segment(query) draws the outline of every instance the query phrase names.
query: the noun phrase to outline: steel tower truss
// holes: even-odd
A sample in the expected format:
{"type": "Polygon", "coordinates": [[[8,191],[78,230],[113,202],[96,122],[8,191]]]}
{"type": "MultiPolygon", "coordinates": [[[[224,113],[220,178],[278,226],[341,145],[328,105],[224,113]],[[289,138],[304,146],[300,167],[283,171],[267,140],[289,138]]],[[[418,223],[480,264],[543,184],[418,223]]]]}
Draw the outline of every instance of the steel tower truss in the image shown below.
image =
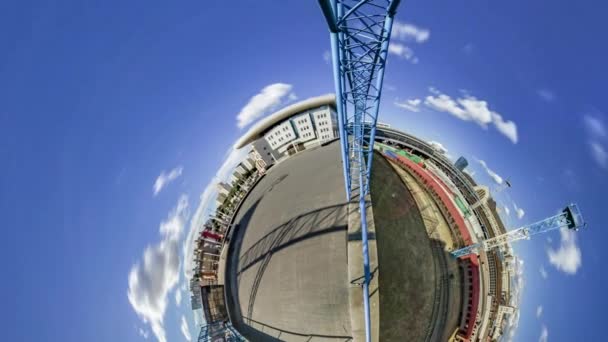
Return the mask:
{"type": "Polygon", "coordinates": [[[318,0],[326,20],[330,31],[333,71],[339,127],[346,195],[348,201],[354,196],[358,195],[361,220],[362,247],[364,270],[363,292],[366,341],[371,341],[371,332],[369,298],[369,289],[370,275],[365,198],[368,194],[372,164],[373,148],[384,73],[393,19],[400,0],[318,0]]]}
{"type": "Polygon", "coordinates": [[[530,239],[531,236],[542,233],[565,227],[576,230],[586,225],[577,204],[572,204],[567,207],[559,214],[529,225],[510,231],[506,233],[460,249],[452,252],[452,256],[459,257],[474,253],[481,249],[487,251],[509,243],[524,239],[530,239]]]}

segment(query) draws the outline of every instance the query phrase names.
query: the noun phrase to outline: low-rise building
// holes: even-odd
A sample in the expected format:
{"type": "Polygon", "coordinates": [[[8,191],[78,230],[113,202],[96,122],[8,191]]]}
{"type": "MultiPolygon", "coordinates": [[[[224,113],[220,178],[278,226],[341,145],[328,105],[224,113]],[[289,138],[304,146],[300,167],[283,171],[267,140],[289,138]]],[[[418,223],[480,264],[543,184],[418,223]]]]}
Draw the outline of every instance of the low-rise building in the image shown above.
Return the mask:
{"type": "Polygon", "coordinates": [[[260,154],[259,152],[254,149],[252,149],[249,153],[249,160],[251,160],[254,164],[254,166],[259,173],[261,174],[265,173],[266,170],[269,164],[266,161],[260,154]]]}
{"type": "Polygon", "coordinates": [[[191,301],[191,306],[192,310],[197,310],[202,308],[202,302],[201,289],[200,284],[198,280],[194,278],[193,277],[190,281],[191,301]]]}
{"type": "Polygon", "coordinates": [[[264,139],[270,144],[271,148],[278,151],[279,153],[284,154],[290,147],[295,148],[292,144],[298,138],[291,122],[291,120],[287,120],[278,124],[270,129],[270,131],[264,135],[264,139]]]}
{"type": "Polygon", "coordinates": [[[504,326],[503,321],[504,319],[508,319],[509,316],[515,314],[515,308],[510,306],[500,305],[497,312],[496,318],[494,322],[492,334],[491,336],[492,340],[496,340],[502,335],[504,326]]]}
{"type": "Polygon", "coordinates": [[[255,163],[251,156],[249,155],[246,159],[241,162],[241,163],[245,169],[246,168],[248,171],[252,171],[256,169],[255,163]]]}
{"type": "Polygon", "coordinates": [[[217,206],[221,206],[226,200],[227,198],[227,194],[219,192],[216,198],[216,200],[217,206]]]}
{"type": "Polygon", "coordinates": [[[335,109],[335,95],[326,95],[305,100],[291,105],[267,117],[256,124],[236,143],[236,148],[242,148],[251,143],[256,154],[265,164],[266,169],[276,162],[291,155],[316,146],[339,137],[337,115],[335,109]]]}
{"type": "Polygon", "coordinates": [[[298,135],[298,142],[302,144],[306,144],[313,141],[317,138],[314,127],[313,122],[309,113],[306,112],[301,114],[294,116],[291,120],[295,127],[298,135]]]}
{"type": "Polygon", "coordinates": [[[228,195],[232,189],[231,185],[228,184],[224,182],[221,182],[217,184],[217,189],[219,194],[221,194],[228,195]]]}
{"type": "Polygon", "coordinates": [[[249,171],[244,165],[245,164],[241,163],[237,165],[234,171],[234,172],[238,174],[239,177],[245,176],[249,171]]]}

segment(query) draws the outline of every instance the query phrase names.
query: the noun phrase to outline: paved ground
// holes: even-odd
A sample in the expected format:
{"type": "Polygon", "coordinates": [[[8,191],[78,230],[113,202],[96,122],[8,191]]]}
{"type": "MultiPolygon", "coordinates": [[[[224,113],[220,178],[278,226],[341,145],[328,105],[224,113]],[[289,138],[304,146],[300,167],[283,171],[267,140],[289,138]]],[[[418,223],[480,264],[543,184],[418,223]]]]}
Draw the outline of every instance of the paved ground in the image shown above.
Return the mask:
{"type": "Polygon", "coordinates": [[[349,308],[347,262],[347,223],[342,174],[338,142],[298,154],[273,167],[250,193],[237,214],[235,221],[238,225],[230,242],[226,270],[226,291],[231,319],[236,327],[244,336],[253,341],[273,341],[277,340],[296,341],[340,341],[349,340],[351,335],[349,308]]]}
{"type": "Polygon", "coordinates": [[[437,277],[435,271],[434,252],[419,210],[410,192],[386,160],[379,155],[375,155],[372,175],[371,192],[375,219],[378,260],[381,273],[379,279],[380,309],[380,341],[425,341],[432,326],[437,277]]]}

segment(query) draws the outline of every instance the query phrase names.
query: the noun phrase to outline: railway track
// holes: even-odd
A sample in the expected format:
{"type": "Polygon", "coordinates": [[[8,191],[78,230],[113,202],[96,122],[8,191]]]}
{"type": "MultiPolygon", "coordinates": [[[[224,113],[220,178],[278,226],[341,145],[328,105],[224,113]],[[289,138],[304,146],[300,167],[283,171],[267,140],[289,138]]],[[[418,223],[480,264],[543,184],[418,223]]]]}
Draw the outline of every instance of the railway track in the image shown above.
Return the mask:
{"type": "Polygon", "coordinates": [[[445,324],[447,318],[449,297],[449,279],[447,262],[441,242],[433,239],[431,242],[434,264],[434,273],[436,274],[432,315],[427,330],[425,341],[429,342],[436,341],[440,341],[442,337],[445,324]]]}

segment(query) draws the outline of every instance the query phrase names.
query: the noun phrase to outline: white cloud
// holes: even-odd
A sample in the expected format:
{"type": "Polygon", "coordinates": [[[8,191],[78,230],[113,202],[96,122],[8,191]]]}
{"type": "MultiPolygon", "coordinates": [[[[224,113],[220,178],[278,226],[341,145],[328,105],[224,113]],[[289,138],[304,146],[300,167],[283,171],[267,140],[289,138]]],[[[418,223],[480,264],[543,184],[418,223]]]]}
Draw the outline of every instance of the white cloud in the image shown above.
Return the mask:
{"type": "Polygon", "coordinates": [[[413,50],[409,47],[403,44],[396,42],[389,42],[388,53],[393,54],[401,58],[409,61],[413,64],[417,64],[419,60],[418,59],[414,54],[413,50]]]}
{"type": "Polygon", "coordinates": [[[285,97],[287,97],[292,100],[296,98],[295,94],[291,93],[292,85],[281,83],[276,83],[267,86],[262,89],[261,92],[253,96],[249,101],[241,110],[237,116],[237,126],[242,129],[260,117],[264,114],[280,105],[285,97]]]}
{"type": "MultiPolygon", "coordinates": [[[[471,116],[455,101],[447,95],[443,94],[439,94],[438,96],[427,96],[425,100],[425,105],[435,110],[449,113],[453,115],[462,120],[472,120],[471,116]]],[[[485,125],[489,122],[489,118],[488,121],[484,120],[483,125],[485,125]]],[[[476,118],[478,122],[484,118],[476,118]]]]}
{"type": "Polygon", "coordinates": [[[537,306],[536,312],[536,316],[538,319],[542,315],[543,309],[542,305],[538,305],[540,306],[537,306]]]}
{"type": "Polygon", "coordinates": [[[439,152],[443,154],[446,154],[448,151],[448,149],[443,146],[444,145],[439,142],[435,141],[429,141],[428,143],[435,149],[439,152]]]}
{"type": "MultiPolygon", "coordinates": [[[[605,124],[598,116],[592,115],[584,115],[584,124],[588,134],[588,140],[589,150],[592,157],[599,166],[605,169],[608,169],[608,147],[605,142],[608,135],[608,130],[605,124]]],[[[599,112],[594,114],[599,114],[599,112]]]]}
{"type": "Polygon", "coordinates": [[[419,43],[425,42],[429,39],[430,35],[430,30],[424,28],[418,27],[414,25],[409,23],[405,23],[395,20],[393,23],[391,34],[391,38],[405,41],[409,40],[413,40],[419,43]]]}
{"type": "Polygon", "coordinates": [[[413,112],[419,112],[420,109],[419,106],[421,104],[421,100],[419,99],[409,99],[404,102],[400,102],[396,101],[394,103],[396,106],[407,110],[413,112]]]}
{"type": "Polygon", "coordinates": [[[327,65],[331,63],[331,52],[329,50],[325,50],[323,53],[323,59],[327,65]]]}
{"type": "Polygon", "coordinates": [[[542,325],[541,332],[541,334],[539,338],[539,342],[547,342],[548,340],[548,330],[546,326],[544,325],[542,325]]]}
{"type": "Polygon", "coordinates": [[[506,341],[509,342],[513,342],[515,333],[517,331],[519,320],[519,310],[516,309],[516,310],[511,319],[510,320],[508,328],[508,333],[506,336],[506,341]]]}
{"type": "Polygon", "coordinates": [[[537,95],[544,101],[548,103],[550,103],[554,101],[555,99],[555,95],[551,90],[543,88],[544,89],[538,89],[537,91],[537,95]]]}
{"type": "Polygon", "coordinates": [[[181,303],[182,297],[182,292],[180,288],[178,288],[175,292],[175,297],[176,305],[179,307],[181,303]]]}
{"type": "Polygon", "coordinates": [[[495,128],[515,144],[518,140],[517,128],[516,124],[512,121],[507,121],[503,120],[502,116],[496,113],[493,113],[493,121],[495,128]]]}
{"type": "Polygon", "coordinates": [[[547,279],[548,275],[547,271],[545,270],[544,266],[541,265],[539,270],[540,274],[543,279],[547,279]]]}
{"type": "Polygon", "coordinates": [[[551,264],[559,270],[571,275],[576,274],[576,273],[582,264],[582,258],[581,251],[576,241],[576,236],[574,232],[566,228],[562,228],[560,231],[560,244],[559,248],[555,250],[550,247],[547,251],[547,255],[551,264]]]}
{"type": "Polygon", "coordinates": [[[522,219],[524,217],[525,213],[525,211],[521,208],[518,207],[515,202],[513,202],[513,206],[517,217],[518,219],[522,219]]]}
{"type": "Polygon", "coordinates": [[[424,103],[426,106],[436,111],[448,113],[464,121],[471,121],[476,123],[480,126],[485,129],[489,124],[493,124],[496,129],[510,140],[514,144],[518,142],[517,125],[512,121],[504,120],[500,114],[489,109],[488,102],[464,93],[463,97],[454,99],[432,87],[428,89],[433,94],[426,97],[424,103]]]}
{"type": "Polygon", "coordinates": [[[230,147],[221,166],[202,192],[200,196],[200,202],[191,220],[188,234],[183,246],[184,260],[184,265],[183,269],[186,280],[192,277],[193,242],[200,229],[207,219],[209,215],[215,208],[215,198],[217,194],[217,189],[216,185],[220,182],[228,179],[232,171],[236,166],[240,162],[246,157],[249,150],[244,148],[238,150],[233,147],[230,147]]]}
{"type": "Polygon", "coordinates": [[[604,123],[598,117],[590,115],[584,115],[584,123],[590,135],[596,138],[604,138],[608,136],[608,131],[604,123]]]}
{"type": "Polygon", "coordinates": [[[605,169],[608,169],[608,153],[603,145],[596,141],[591,141],[589,143],[591,154],[596,163],[601,167],[605,169]]]}
{"type": "Polygon", "coordinates": [[[145,330],[140,327],[139,329],[138,327],[138,333],[142,338],[147,339],[148,339],[149,335],[149,331],[147,330],[145,330]]]}
{"type": "Polygon", "coordinates": [[[187,341],[191,341],[192,339],[189,328],[188,324],[184,315],[182,315],[181,318],[181,331],[184,337],[187,341]]]}
{"type": "Polygon", "coordinates": [[[510,216],[510,211],[509,207],[505,205],[504,208],[504,210],[507,216],[510,216]]]}
{"type": "Polygon", "coordinates": [[[485,171],[493,180],[496,184],[501,185],[503,182],[504,181],[502,177],[500,176],[495,172],[489,168],[484,160],[477,160],[481,165],[485,171]]]}
{"type": "Polygon", "coordinates": [[[153,192],[155,196],[167,185],[182,175],[183,167],[179,166],[168,172],[163,170],[156,180],[153,186],[153,192]]]}
{"type": "MultiPolygon", "coordinates": [[[[511,298],[510,305],[515,307],[519,307],[519,305],[525,282],[524,277],[524,261],[517,257],[515,257],[514,268],[514,276],[513,280],[515,284],[512,294],[511,298]]],[[[514,335],[518,327],[519,321],[520,313],[517,308],[515,312],[510,318],[507,329],[509,334],[506,334],[507,341],[512,342],[514,339],[514,335]]]]}
{"type": "Polygon", "coordinates": [[[159,342],[166,342],[166,336],[163,322],[168,300],[167,299],[168,293],[178,284],[180,263],[179,256],[179,243],[183,229],[189,216],[187,196],[182,195],[176,206],[169,214],[166,220],[161,222],[159,231],[162,237],[160,242],[156,245],[146,247],[141,261],[133,265],[130,271],[128,279],[128,290],[127,294],[129,302],[142,321],[149,324],[154,334],[159,342]]]}
{"type": "Polygon", "coordinates": [[[426,42],[430,36],[430,30],[418,27],[412,24],[395,21],[394,20],[391,35],[392,41],[389,43],[388,52],[408,61],[416,65],[419,61],[410,47],[402,43],[404,42],[414,42],[420,44],[426,42]]]}

